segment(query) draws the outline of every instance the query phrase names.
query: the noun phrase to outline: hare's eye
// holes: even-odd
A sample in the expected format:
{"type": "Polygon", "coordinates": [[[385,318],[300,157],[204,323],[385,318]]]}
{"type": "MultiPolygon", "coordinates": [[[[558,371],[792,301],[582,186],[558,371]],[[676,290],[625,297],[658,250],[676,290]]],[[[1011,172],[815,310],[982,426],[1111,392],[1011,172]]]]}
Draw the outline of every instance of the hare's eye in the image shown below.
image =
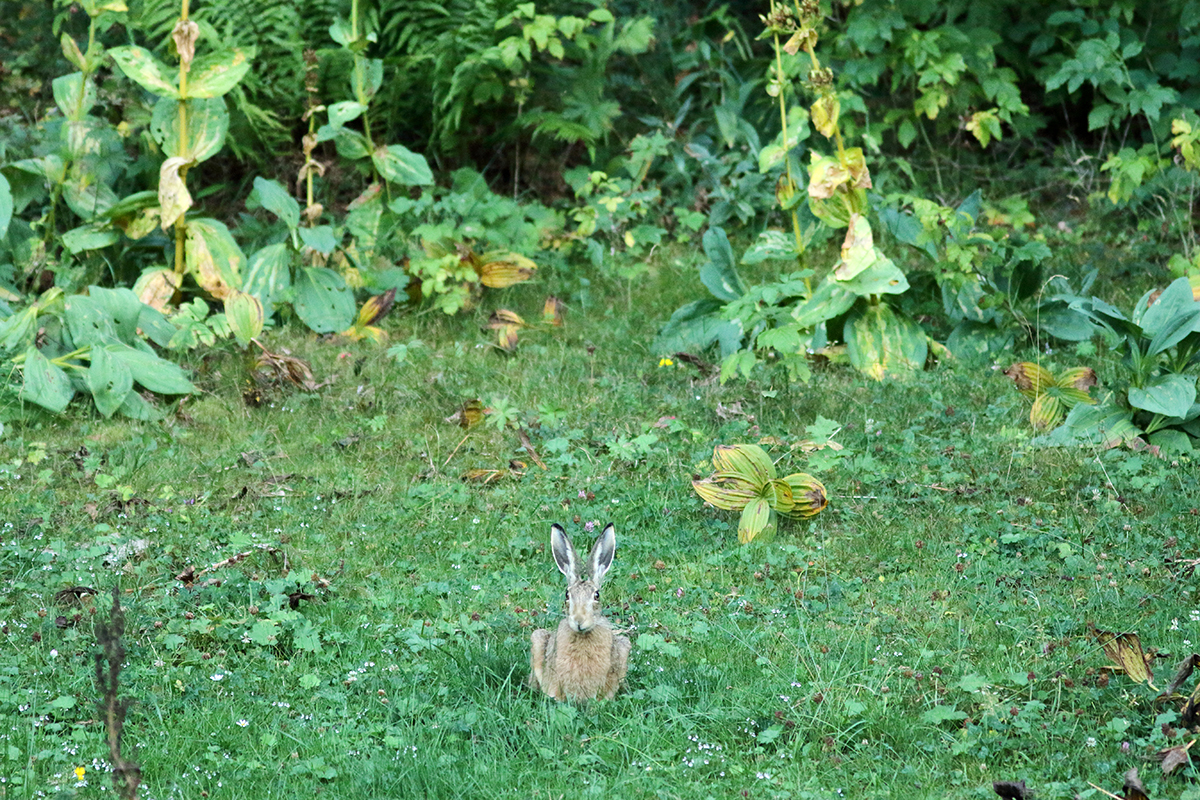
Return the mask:
{"type": "Polygon", "coordinates": [[[594,600],[599,600],[600,598],[600,594],[597,590],[594,594],[594,600]]]}

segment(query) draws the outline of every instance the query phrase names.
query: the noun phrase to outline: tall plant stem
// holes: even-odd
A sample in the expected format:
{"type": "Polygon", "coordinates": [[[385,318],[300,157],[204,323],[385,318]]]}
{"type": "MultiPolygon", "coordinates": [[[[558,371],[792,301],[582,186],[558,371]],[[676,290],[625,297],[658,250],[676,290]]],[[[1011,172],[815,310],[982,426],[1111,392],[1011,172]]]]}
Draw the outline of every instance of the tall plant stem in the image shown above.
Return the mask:
{"type": "MultiPolygon", "coordinates": [[[[188,68],[191,64],[181,56],[179,78],[180,101],[178,105],[179,149],[180,154],[187,152],[187,109],[186,105],[188,68]]],[[[175,221],[175,259],[174,272],[181,277],[185,270],[186,212],[175,221]]],[[[189,0],[181,0],[181,22],[187,22],[189,15],[189,0]]],[[[186,185],[187,166],[180,167],[180,180],[186,185]]]]}

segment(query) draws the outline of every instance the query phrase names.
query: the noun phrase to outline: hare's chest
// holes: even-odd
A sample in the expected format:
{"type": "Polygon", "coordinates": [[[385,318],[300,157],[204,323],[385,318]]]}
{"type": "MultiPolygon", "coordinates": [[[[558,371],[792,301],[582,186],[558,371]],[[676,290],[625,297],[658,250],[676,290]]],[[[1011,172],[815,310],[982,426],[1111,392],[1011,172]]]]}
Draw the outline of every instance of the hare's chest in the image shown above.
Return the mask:
{"type": "Polygon", "coordinates": [[[583,636],[570,631],[559,631],[557,676],[562,691],[569,699],[580,700],[595,698],[606,684],[612,657],[612,632],[606,628],[596,628],[583,636]]]}

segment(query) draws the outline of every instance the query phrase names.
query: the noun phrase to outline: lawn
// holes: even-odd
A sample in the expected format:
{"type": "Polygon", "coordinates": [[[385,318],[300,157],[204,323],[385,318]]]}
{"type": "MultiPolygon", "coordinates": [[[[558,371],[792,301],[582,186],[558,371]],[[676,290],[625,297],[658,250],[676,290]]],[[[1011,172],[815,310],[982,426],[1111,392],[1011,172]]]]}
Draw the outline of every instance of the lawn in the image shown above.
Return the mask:
{"type": "MultiPolygon", "coordinates": [[[[1189,741],[1179,701],[1155,702],[1177,663],[1200,644],[1200,603],[1194,595],[1198,521],[1194,460],[1123,448],[1048,448],[1034,442],[1026,403],[995,363],[942,362],[906,381],[874,382],[842,365],[816,365],[811,383],[720,382],[685,362],[663,363],[647,344],[673,308],[700,295],[693,252],[666,250],[635,285],[580,272],[506,290],[497,301],[534,320],[550,291],[565,301],[564,327],[523,331],[515,354],[499,352],[480,328],[493,306],[455,317],[398,310],[384,321],[394,348],[279,329],[263,340],[310,362],[321,389],[253,388],[249,361],[231,341],[189,363],[201,391],[160,424],[101,418],[85,405],[7,426],[0,445],[0,798],[111,795],[111,760],[94,681],[95,622],[107,619],[115,586],[126,617],[120,695],[134,700],[125,719],[123,756],[142,765],[141,797],[555,797],[960,798],[993,796],[992,781],[1026,781],[1041,799],[1103,796],[1089,782],[1117,794],[1129,768],[1139,767],[1150,797],[1198,797],[1190,764],[1166,776],[1150,756],[1189,741]],[[579,545],[612,520],[619,546],[602,595],[611,620],[635,642],[626,686],[614,701],[578,706],[552,702],[527,687],[530,632],[558,620],[564,584],[548,553],[550,523],[561,522],[579,545]],[[763,441],[782,471],[810,471],[827,485],[830,507],[807,522],[783,522],[773,540],[738,545],[736,514],[704,506],[689,481],[708,472],[714,444],[763,441]],[[1112,668],[1095,631],[1134,632],[1151,656],[1153,689],[1112,668]],[[490,412],[467,430],[452,417],[476,398],[490,412]]],[[[1071,347],[1016,354],[1058,370],[1081,362],[1071,347]]],[[[1102,345],[1084,352],[1103,378],[1115,359],[1102,345]]],[[[1127,288],[1135,299],[1155,278],[1137,275],[1127,288]]]]}

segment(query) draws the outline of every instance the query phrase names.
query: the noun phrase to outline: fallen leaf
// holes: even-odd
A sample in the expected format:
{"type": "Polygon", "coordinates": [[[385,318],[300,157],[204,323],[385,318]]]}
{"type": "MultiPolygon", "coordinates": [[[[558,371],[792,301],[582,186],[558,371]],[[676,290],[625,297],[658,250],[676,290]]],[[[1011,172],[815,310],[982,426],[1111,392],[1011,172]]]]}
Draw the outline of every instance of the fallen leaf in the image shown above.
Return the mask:
{"type": "Polygon", "coordinates": [[[453,414],[445,418],[446,422],[456,424],[465,429],[472,427],[482,421],[486,412],[482,402],[477,399],[473,399],[464,402],[462,406],[453,414]]]}
{"type": "Polygon", "coordinates": [[[1132,768],[1126,774],[1123,788],[1124,794],[1124,800],[1149,800],[1139,776],[1137,768],[1132,768]]]}
{"type": "Polygon", "coordinates": [[[563,314],[564,307],[560,299],[554,296],[550,296],[546,300],[543,307],[542,320],[543,324],[547,324],[558,327],[564,325],[563,314]]]}
{"type": "Polygon", "coordinates": [[[1162,759],[1162,771],[1164,775],[1168,775],[1177,768],[1188,764],[1190,760],[1188,752],[1189,748],[1197,741],[1193,739],[1185,745],[1181,745],[1162,750],[1158,754],[1162,759]]]}
{"type": "Polygon", "coordinates": [[[1157,699],[1162,702],[1169,699],[1176,694],[1181,686],[1191,675],[1194,669],[1200,661],[1200,654],[1196,653],[1192,653],[1182,660],[1176,668],[1176,671],[1170,682],[1157,699]]]}
{"type": "Polygon", "coordinates": [[[1137,683],[1146,683],[1154,688],[1151,682],[1153,676],[1149,664],[1150,660],[1145,653],[1139,638],[1135,633],[1117,633],[1096,630],[1094,634],[1109,660],[1137,683]]]}

